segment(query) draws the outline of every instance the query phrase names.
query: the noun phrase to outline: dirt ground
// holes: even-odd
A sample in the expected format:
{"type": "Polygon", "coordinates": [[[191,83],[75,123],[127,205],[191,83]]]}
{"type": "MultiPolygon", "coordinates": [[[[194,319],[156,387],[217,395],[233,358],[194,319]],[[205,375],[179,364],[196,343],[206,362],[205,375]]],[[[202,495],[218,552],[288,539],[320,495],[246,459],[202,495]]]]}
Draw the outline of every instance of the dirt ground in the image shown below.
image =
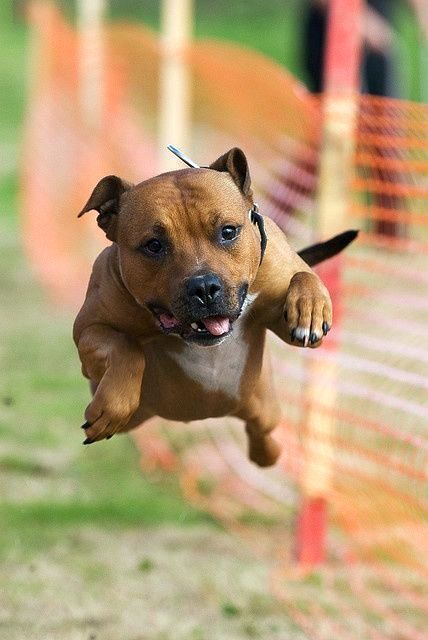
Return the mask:
{"type": "Polygon", "coordinates": [[[114,531],[88,526],[66,530],[45,552],[36,552],[26,560],[16,558],[12,548],[8,560],[3,564],[0,581],[0,637],[9,640],[35,639],[52,640],[210,640],[261,638],[300,640],[306,638],[288,619],[282,607],[266,593],[267,568],[244,551],[239,541],[224,533],[205,526],[185,529],[175,526],[114,531]]]}

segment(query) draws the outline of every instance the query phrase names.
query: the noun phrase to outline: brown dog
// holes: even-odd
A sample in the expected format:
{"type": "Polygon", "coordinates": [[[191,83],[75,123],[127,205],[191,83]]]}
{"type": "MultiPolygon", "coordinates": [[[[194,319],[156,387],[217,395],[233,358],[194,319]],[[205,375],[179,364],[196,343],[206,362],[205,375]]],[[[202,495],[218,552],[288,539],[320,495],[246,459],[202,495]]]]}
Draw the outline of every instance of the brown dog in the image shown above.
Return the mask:
{"type": "Polygon", "coordinates": [[[102,252],[95,262],[85,301],[75,321],[74,336],[85,376],[90,379],[94,396],[85,413],[86,444],[132,429],[156,414],[170,420],[186,421],[229,415],[244,419],[249,440],[249,458],[261,466],[272,465],[279,456],[279,447],[270,434],[280,420],[280,409],[272,388],[268,354],[265,349],[266,329],[271,330],[285,342],[317,347],[332,324],[331,302],[327,289],[308,266],[338,252],[356,235],[351,232],[301,252],[307,263],[290,248],[282,231],[269,219],[263,219],[254,207],[247,162],[242,150],[232,149],[207,168],[185,169],[160,175],[134,186],[115,176],[104,177],[97,185],[80,215],[94,209],[98,211],[97,221],[113,244],[102,252]]]}

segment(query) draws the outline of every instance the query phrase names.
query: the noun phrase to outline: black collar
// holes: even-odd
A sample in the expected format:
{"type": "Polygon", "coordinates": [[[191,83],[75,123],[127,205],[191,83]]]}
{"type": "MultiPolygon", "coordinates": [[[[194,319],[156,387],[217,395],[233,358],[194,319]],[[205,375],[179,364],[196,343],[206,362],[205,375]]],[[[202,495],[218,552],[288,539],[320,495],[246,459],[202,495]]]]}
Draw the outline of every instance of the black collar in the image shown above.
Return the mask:
{"type": "Polygon", "coordinates": [[[250,220],[254,225],[257,225],[260,234],[261,240],[260,244],[261,246],[261,250],[260,265],[263,259],[267,244],[267,238],[264,221],[262,214],[260,214],[258,206],[255,202],[249,212],[250,220]]]}

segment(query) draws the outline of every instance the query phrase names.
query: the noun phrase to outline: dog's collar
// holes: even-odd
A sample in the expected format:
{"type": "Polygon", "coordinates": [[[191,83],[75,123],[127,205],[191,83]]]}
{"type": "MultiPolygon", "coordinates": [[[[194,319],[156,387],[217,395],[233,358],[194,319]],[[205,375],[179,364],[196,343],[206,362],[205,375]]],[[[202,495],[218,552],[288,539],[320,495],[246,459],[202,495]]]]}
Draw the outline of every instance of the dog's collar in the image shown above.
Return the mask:
{"type": "Polygon", "coordinates": [[[267,233],[266,235],[264,220],[262,215],[259,211],[258,205],[255,202],[249,212],[250,221],[257,226],[260,234],[261,240],[260,244],[261,246],[261,255],[259,265],[261,264],[264,256],[267,244],[267,233]]]}
{"type": "MultiPolygon", "coordinates": [[[[264,220],[262,215],[259,211],[258,205],[255,202],[249,212],[249,217],[251,222],[258,227],[261,239],[261,250],[260,265],[263,259],[267,244],[267,237],[265,229],[264,220]]],[[[169,144],[166,148],[170,151],[186,164],[192,168],[203,168],[196,163],[173,145],[169,144]]]]}

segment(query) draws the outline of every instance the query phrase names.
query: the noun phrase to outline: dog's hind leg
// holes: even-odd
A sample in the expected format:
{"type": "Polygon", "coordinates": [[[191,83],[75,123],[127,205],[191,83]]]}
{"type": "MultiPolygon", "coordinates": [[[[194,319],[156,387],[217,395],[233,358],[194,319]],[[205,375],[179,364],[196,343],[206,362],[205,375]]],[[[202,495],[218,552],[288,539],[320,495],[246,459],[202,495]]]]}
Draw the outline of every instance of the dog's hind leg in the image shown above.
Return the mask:
{"type": "Polygon", "coordinates": [[[259,466],[264,467],[273,465],[277,460],[281,452],[280,444],[269,434],[279,423],[275,421],[266,420],[265,416],[258,416],[246,422],[246,430],[248,438],[248,452],[249,458],[259,466]]]}
{"type": "Polygon", "coordinates": [[[245,421],[245,427],[248,439],[248,452],[250,460],[262,467],[271,466],[276,462],[281,452],[281,448],[277,441],[271,436],[271,432],[277,427],[281,420],[281,413],[279,403],[276,397],[275,391],[272,387],[272,374],[269,360],[265,351],[265,359],[261,376],[255,385],[252,395],[236,415],[245,421]]]}

